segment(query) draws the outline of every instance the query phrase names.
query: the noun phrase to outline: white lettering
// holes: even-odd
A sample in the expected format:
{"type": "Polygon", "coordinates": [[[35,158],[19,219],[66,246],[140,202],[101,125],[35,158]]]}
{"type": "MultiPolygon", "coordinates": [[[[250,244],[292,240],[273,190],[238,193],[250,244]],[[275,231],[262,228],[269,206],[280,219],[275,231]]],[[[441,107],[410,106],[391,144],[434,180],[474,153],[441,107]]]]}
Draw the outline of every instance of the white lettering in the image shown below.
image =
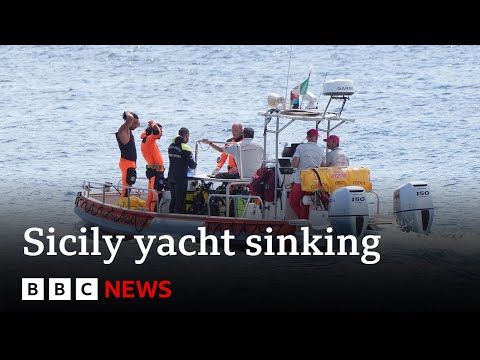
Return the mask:
{"type": "Polygon", "coordinates": [[[230,235],[230,233],[228,229],[227,229],[221,237],[224,243],[224,253],[228,256],[233,256],[235,255],[235,251],[231,251],[230,248],[230,240],[234,240],[234,235],[230,235]]]}
{"type": "Polygon", "coordinates": [[[247,246],[255,249],[257,251],[253,251],[249,249],[251,248],[247,248],[246,252],[247,256],[256,256],[260,254],[262,249],[260,244],[254,243],[253,241],[261,242],[261,237],[258,235],[250,235],[246,240],[246,244],[247,246]]]}
{"type": "Polygon", "coordinates": [[[90,255],[94,255],[98,256],[102,254],[101,253],[99,250],[99,228],[97,227],[92,227],[91,229],[93,233],[93,250],[90,255]]]}
{"type": "Polygon", "coordinates": [[[309,231],[309,227],[302,227],[301,229],[303,233],[303,251],[300,255],[312,255],[308,248],[312,248],[314,252],[313,251],[313,255],[323,255],[323,253],[316,247],[315,243],[323,237],[314,235],[312,241],[310,241],[309,231]]]}
{"type": "MultiPolygon", "coordinates": [[[[49,240],[49,250],[47,253],[47,255],[57,255],[57,253],[55,250],[55,237],[54,235],[50,235],[45,237],[49,240]]],[[[54,233],[55,229],[52,227],[51,227],[48,229],[50,233],[54,233]]]]}
{"type": "Polygon", "coordinates": [[[193,243],[197,242],[196,241],[196,238],[192,236],[191,237],[187,236],[185,236],[181,238],[179,242],[179,252],[186,256],[192,256],[196,254],[196,252],[195,250],[191,251],[186,250],[185,246],[185,242],[188,240],[189,240],[193,243]]]}
{"type": "MultiPolygon", "coordinates": [[[[332,255],[335,255],[335,253],[333,250],[333,236],[331,235],[325,235],[325,239],[327,242],[327,251],[323,254],[328,256],[332,255]]],[[[331,234],[333,232],[333,228],[328,226],[326,230],[328,234],[331,234]]]]}
{"type": "Polygon", "coordinates": [[[293,235],[287,235],[285,236],[281,235],[276,237],[279,243],[279,250],[276,255],[298,255],[300,254],[297,249],[297,238],[293,235]],[[288,253],[285,251],[286,247],[286,245],[287,239],[290,243],[291,249],[288,253]]]}
{"type": "Polygon", "coordinates": [[[200,250],[198,253],[198,255],[220,255],[220,252],[218,250],[218,241],[215,235],[206,235],[206,228],[204,227],[199,227],[198,229],[200,232],[200,250]],[[212,249],[210,253],[210,254],[206,251],[206,241],[211,239],[212,243],[212,249]]]}
{"type": "Polygon", "coordinates": [[[122,240],[124,240],[126,236],[120,235],[116,235],[117,242],[114,247],[112,243],[112,236],[110,235],[103,235],[103,237],[105,241],[110,252],[110,257],[108,260],[104,260],[103,263],[108,265],[112,263],[121,244],[122,240]]]}
{"type": "Polygon", "coordinates": [[[351,235],[343,236],[345,235],[341,235],[336,238],[340,241],[339,250],[336,255],[348,255],[346,251],[346,241],[349,240],[351,241],[351,250],[349,254],[350,255],[359,255],[359,253],[357,249],[357,239],[355,236],[351,235]]]}
{"type": "Polygon", "coordinates": [[[135,235],[134,237],[142,253],[142,256],[140,260],[135,260],[135,264],[139,265],[144,263],[145,260],[148,254],[153,242],[156,238],[156,237],[157,236],[153,235],[148,236],[148,240],[147,245],[144,245],[144,236],[142,235],[135,235]]]}
{"type": "Polygon", "coordinates": [[[177,255],[177,252],[175,251],[174,240],[171,236],[167,235],[162,235],[157,238],[161,241],[162,240],[167,240],[167,243],[160,244],[158,247],[157,252],[160,256],[168,256],[177,255]],[[163,249],[166,248],[166,250],[163,249]]]}
{"type": "Polygon", "coordinates": [[[379,243],[380,237],[380,235],[366,235],[362,240],[362,244],[364,248],[363,252],[363,256],[361,258],[362,263],[367,264],[376,264],[380,259],[380,254],[377,252],[370,252],[369,250],[377,247],[379,243]],[[367,256],[371,255],[375,258],[372,260],[367,260],[367,256]],[[368,245],[368,240],[371,240],[370,239],[374,240],[372,245],[368,245]]]}
{"type": "Polygon", "coordinates": [[[29,243],[37,246],[37,250],[33,252],[29,250],[28,246],[24,246],[24,254],[28,256],[36,256],[40,255],[43,251],[44,250],[44,246],[43,242],[37,239],[31,237],[30,234],[33,232],[37,232],[39,236],[43,236],[43,230],[40,228],[29,228],[24,234],[24,239],[29,243]]]}
{"type": "Polygon", "coordinates": [[[72,235],[64,235],[66,236],[62,237],[59,243],[59,248],[60,252],[66,256],[72,256],[76,254],[77,253],[76,250],[72,251],[68,251],[65,246],[66,241],[70,239],[73,242],[71,243],[76,243],[76,237],[72,235]]]}
{"type": "MultiPolygon", "coordinates": [[[[267,251],[263,254],[266,255],[275,255],[275,252],[273,252],[273,240],[271,235],[266,235],[265,238],[267,246],[267,251]]],[[[266,228],[267,233],[271,234],[272,230],[271,226],[266,228]]]]}

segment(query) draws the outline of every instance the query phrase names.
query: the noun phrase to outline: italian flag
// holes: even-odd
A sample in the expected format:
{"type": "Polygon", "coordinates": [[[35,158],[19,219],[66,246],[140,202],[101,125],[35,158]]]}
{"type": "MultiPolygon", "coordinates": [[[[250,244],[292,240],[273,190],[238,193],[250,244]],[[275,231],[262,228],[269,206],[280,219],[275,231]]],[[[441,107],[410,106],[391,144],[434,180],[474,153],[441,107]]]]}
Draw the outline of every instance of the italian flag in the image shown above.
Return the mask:
{"type": "Polygon", "coordinates": [[[291,104],[293,104],[293,100],[299,98],[299,95],[305,95],[308,89],[310,75],[309,74],[308,78],[299,85],[295,86],[291,91],[290,98],[291,104]]]}
{"type": "Polygon", "coordinates": [[[308,78],[299,85],[299,94],[302,95],[306,94],[306,93],[308,89],[310,75],[309,74],[308,78]]]}

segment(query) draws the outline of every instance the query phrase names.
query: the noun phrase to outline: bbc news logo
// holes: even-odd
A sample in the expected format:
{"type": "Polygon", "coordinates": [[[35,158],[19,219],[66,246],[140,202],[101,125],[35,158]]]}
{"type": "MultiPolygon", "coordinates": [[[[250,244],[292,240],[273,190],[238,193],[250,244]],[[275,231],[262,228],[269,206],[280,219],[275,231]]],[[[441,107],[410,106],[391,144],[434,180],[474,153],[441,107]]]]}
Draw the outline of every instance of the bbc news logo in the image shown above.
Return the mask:
{"type": "MultiPolygon", "coordinates": [[[[48,300],[98,300],[98,278],[75,278],[75,292],[72,291],[72,278],[51,278],[47,279],[41,278],[22,278],[22,300],[46,300],[46,294],[48,293],[48,300]],[[46,283],[48,287],[48,291],[44,288],[46,283]]],[[[104,282],[105,288],[104,295],[106,299],[117,298],[125,299],[146,298],[156,298],[165,299],[170,297],[172,292],[170,287],[171,283],[169,280],[153,281],[127,280],[107,281],[104,282]]]]}
{"type": "MultiPolygon", "coordinates": [[[[48,300],[72,300],[72,293],[71,278],[48,278],[48,300]]],[[[98,278],[75,278],[75,300],[98,300],[98,278]]],[[[22,300],[45,300],[45,293],[44,278],[22,278],[22,300]]]]}

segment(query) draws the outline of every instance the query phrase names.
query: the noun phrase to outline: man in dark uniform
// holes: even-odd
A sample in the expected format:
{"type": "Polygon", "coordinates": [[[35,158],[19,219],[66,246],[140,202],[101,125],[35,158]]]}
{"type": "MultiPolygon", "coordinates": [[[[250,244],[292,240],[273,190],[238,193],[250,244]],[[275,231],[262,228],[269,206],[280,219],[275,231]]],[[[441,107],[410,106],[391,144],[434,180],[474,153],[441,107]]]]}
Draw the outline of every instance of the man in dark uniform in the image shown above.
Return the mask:
{"type": "Polygon", "coordinates": [[[170,185],[171,199],[169,209],[170,213],[185,213],[185,199],[187,191],[188,181],[187,176],[188,168],[195,169],[197,165],[193,158],[192,150],[190,148],[187,144],[189,140],[189,129],[182,127],[179,131],[178,135],[174,137],[168,149],[169,163],[168,181],[170,185]]]}
{"type": "MultiPolygon", "coordinates": [[[[130,186],[134,184],[136,180],[136,165],[137,155],[134,137],[131,131],[140,126],[139,118],[135,113],[129,112],[124,112],[123,115],[124,123],[115,134],[121,152],[121,156],[119,166],[122,172],[122,186],[130,186]]],[[[122,188],[121,197],[127,197],[131,189],[126,188],[122,188]]]]}

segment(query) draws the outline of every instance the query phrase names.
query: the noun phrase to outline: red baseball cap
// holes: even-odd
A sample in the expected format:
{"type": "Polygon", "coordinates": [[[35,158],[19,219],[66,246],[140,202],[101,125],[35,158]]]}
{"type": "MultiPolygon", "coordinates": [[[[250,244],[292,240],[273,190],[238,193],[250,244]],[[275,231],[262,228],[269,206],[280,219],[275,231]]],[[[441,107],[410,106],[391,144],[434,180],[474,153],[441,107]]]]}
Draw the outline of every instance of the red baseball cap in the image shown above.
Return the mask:
{"type": "Polygon", "coordinates": [[[331,141],[339,144],[340,142],[340,140],[338,136],[334,135],[331,135],[329,136],[325,139],[322,140],[326,142],[331,141]]]}
{"type": "Polygon", "coordinates": [[[311,129],[307,131],[307,136],[310,137],[317,136],[319,135],[318,130],[314,129],[311,129]]]}

